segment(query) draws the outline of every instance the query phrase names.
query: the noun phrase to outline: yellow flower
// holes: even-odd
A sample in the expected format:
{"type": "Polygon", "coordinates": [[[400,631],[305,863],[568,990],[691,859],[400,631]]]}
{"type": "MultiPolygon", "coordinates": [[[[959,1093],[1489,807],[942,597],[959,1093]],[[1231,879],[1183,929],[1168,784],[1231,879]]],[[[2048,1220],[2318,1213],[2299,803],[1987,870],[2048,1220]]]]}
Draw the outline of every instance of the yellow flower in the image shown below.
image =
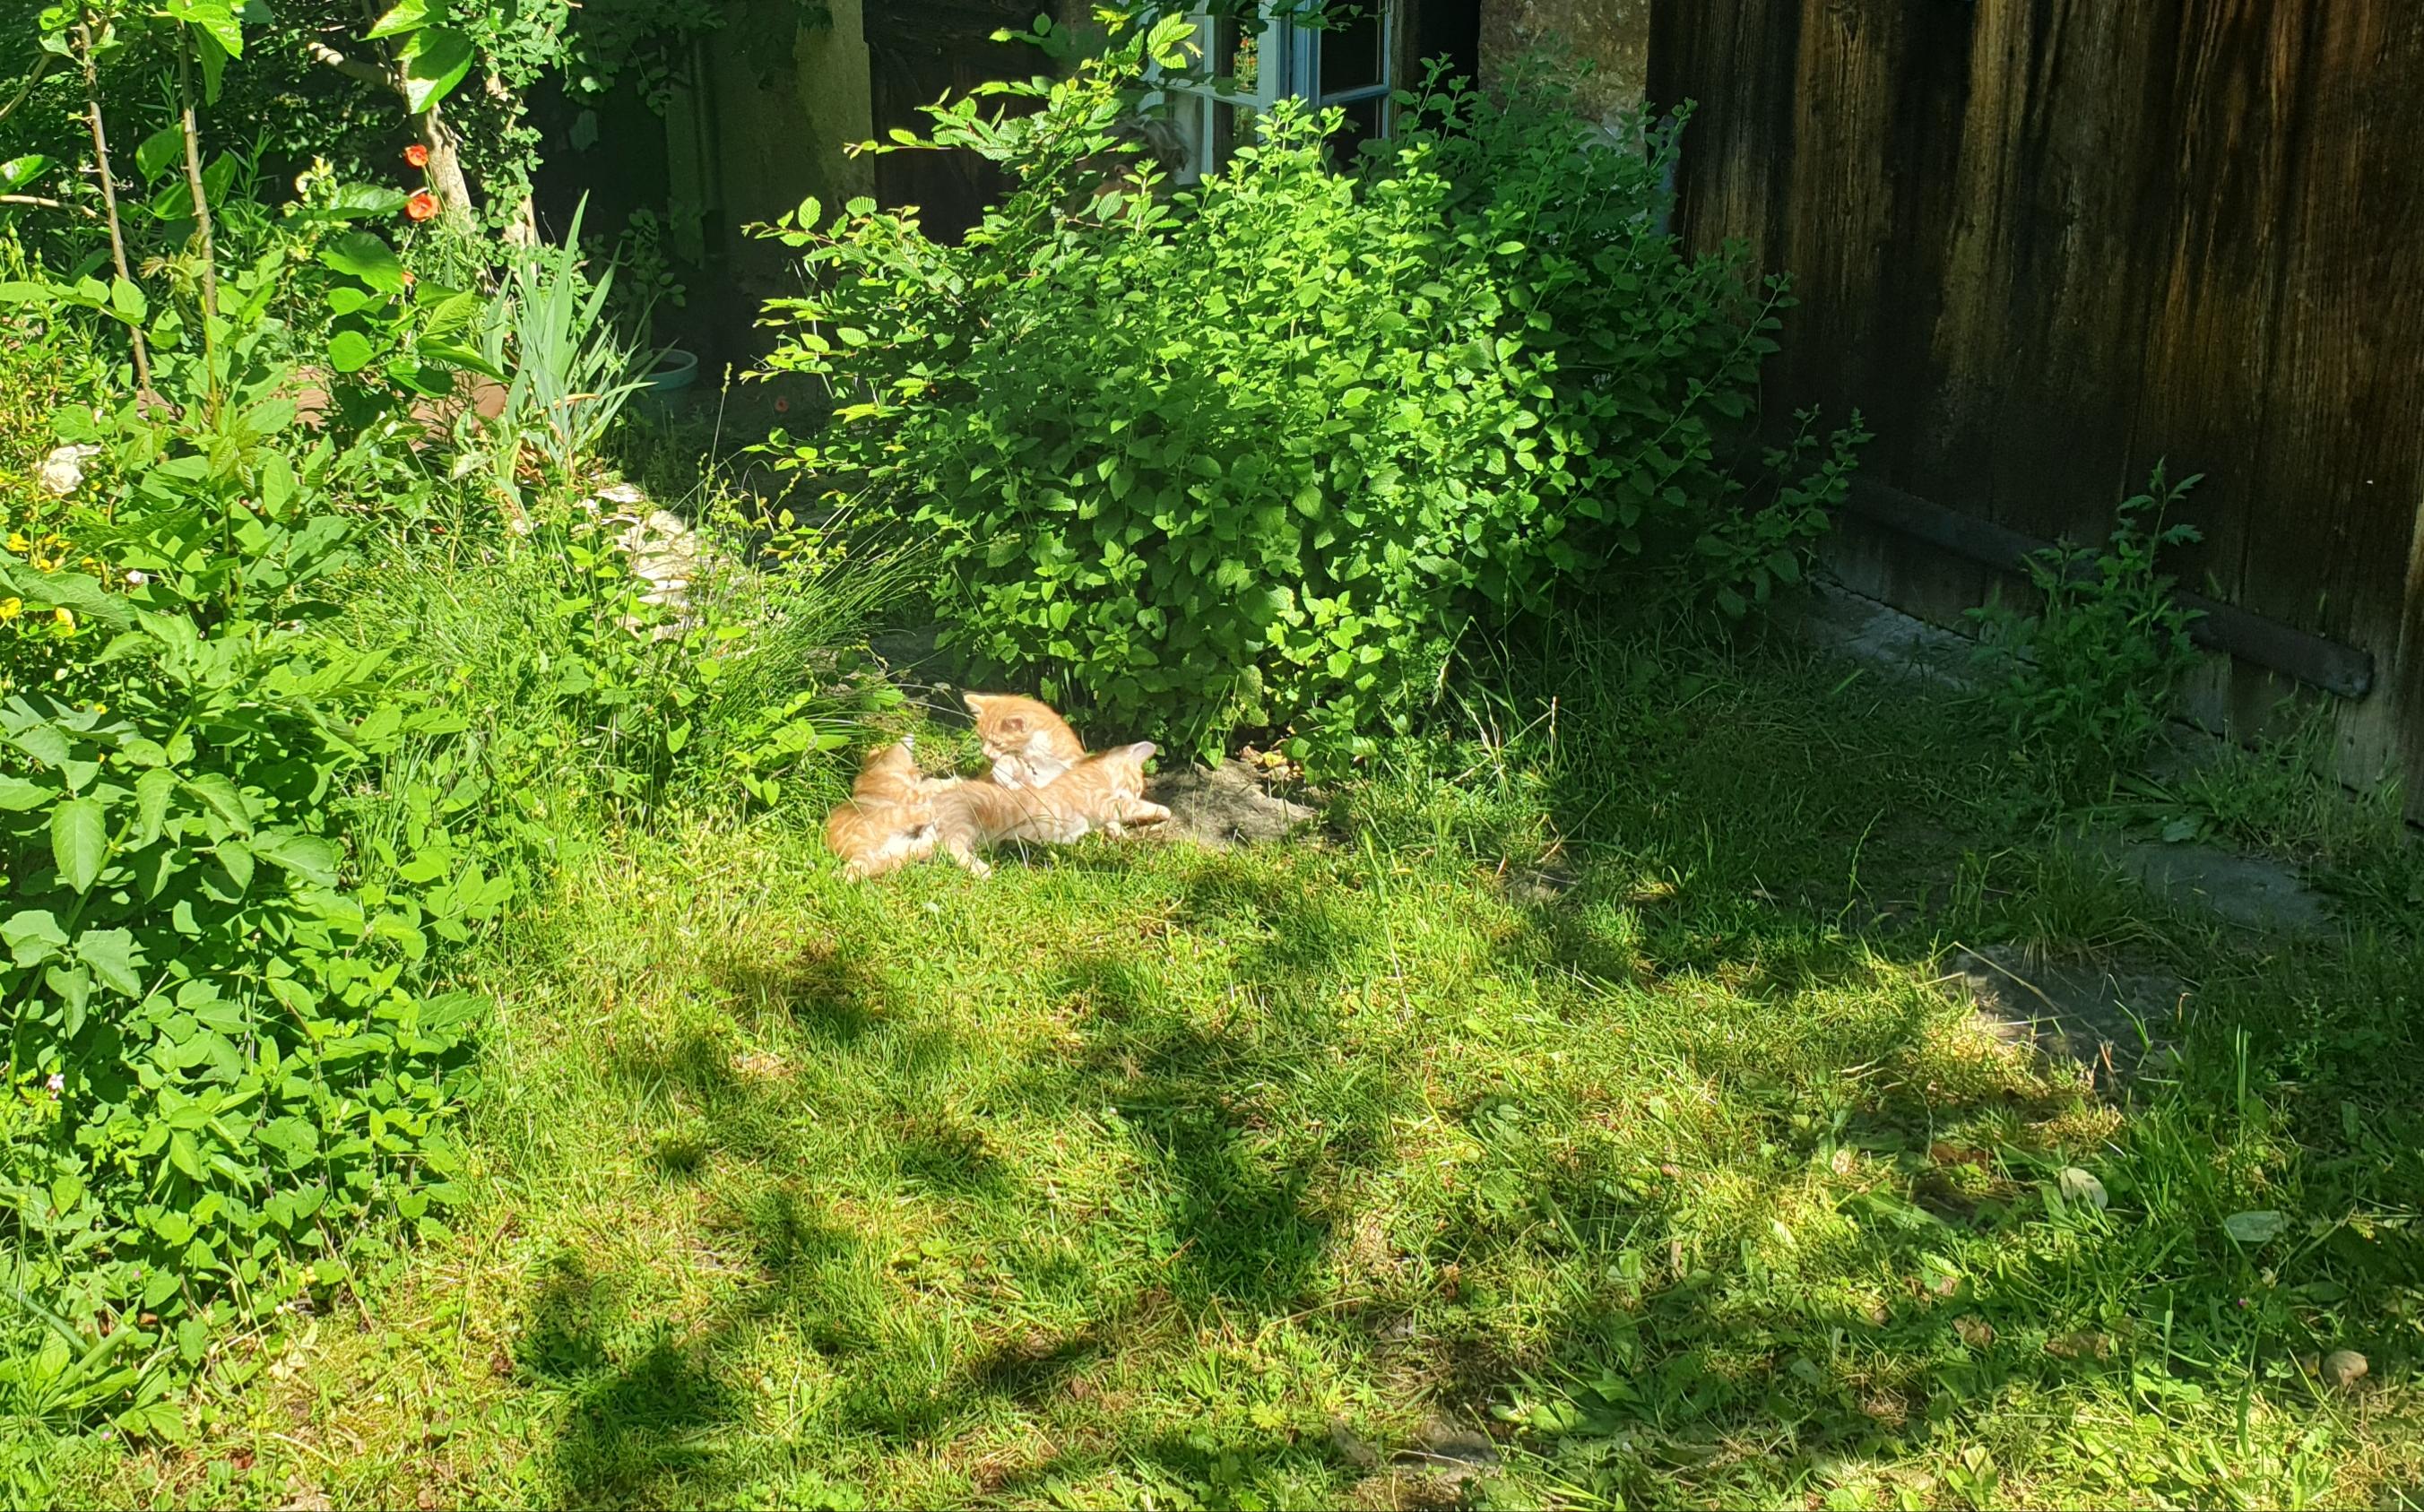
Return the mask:
{"type": "Polygon", "coordinates": [[[23,605],[20,598],[12,597],[0,599],[0,622],[8,622],[17,619],[22,612],[23,605]]]}
{"type": "Polygon", "coordinates": [[[56,608],[53,613],[54,622],[63,630],[72,631],[75,627],[75,619],[72,612],[64,608],[56,608]]]}
{"type": "Polygon", "coordinates": [[[20,533],[11,532],[7,540],[7,549],[14,553],[23,554],[31,550],[31,545],[26,536],[20,533]]]}

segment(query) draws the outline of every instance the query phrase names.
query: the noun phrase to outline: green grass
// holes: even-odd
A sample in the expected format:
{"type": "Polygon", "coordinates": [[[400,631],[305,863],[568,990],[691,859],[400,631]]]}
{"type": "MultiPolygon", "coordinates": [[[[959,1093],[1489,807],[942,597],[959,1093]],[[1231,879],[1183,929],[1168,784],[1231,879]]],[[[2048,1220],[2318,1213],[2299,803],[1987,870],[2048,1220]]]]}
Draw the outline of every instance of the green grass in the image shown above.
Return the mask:
{"type": "MultiPolygon", "coordinates": [[[[2397,911],[2357,912],[2342,935],[2301,944],[2237,936],[2180,915],[2014,816],[2001,764],[1956,708],[1792,655],[1619,654],[1589,639],[1511,658],[1504,692],[1457,710],[1458,741],[1402,747],[1337,796],[1318,836],[1248,851],[1092,843],[972,880],[937,865],[859,888],[840,883],[805,803],[745,824],[715,817],[603,836],[475,963],[498,1006],[471,1121],[472,1200],[375,1283],[276,1342],[226,1349],[193,1402],[193,1440],[66,1460],[67,1499],[123,1504],[551,1505],[1395,1506],[1407,1504],[2413,1505],[2424,1497],[2424,1433],[2412,1399],[2424,1298],[2422,956],[2397,911]],[[2124,1090],[1999,1043],[1940,979],[1952,942],[2001,942],[2177,977],[2190,1005],[2145,1004],[2178,1053],[2124,1090]],[[1441,1421],[1493,1434],[1498,1462],[1460,1488],[1414,1456],[1441,1421]],[[2326,1391],[2300,1361],[2346,1345],[2373,1363],[2356,1392],[2326,1391]],[[2276,1237],[2242,1246],[2224,1221],[2249,1210],[2286,1216],[2276,1237]],[[2109,1210],[2053,1197],[2069,1166],[2101,1182],[2109,1210]]],[[[2392,849],[2352,869],[2375,877],[2412,864],[2392,849]]]]}

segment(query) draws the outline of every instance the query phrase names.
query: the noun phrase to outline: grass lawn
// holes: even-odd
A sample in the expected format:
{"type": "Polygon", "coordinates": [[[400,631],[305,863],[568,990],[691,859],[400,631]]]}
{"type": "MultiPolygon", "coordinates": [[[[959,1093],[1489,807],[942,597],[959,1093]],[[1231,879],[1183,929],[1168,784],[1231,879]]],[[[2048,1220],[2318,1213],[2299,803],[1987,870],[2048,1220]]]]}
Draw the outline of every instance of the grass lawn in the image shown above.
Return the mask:
{"type": "Polygon", "coordinates": [[[2325,938],[2272,941],[2174,912],[2021,812],[1975,715],[1844,667],[1775,650],[1726,661],[1570,645],[1529,658],[1504,701],[1466,711],[1464,740],[1378,764],[1303,840],[1242,851],[1092,843],[973,880],[940,865],[848,887],[815,836],[813,808],[604,837],[478,963],[499,1008],[483,1054],[470,1201],[350,1299],[271,1345],[226,1350],[194,1404],[194,1438],[70,1466],[69,1500],[148,1504],[944,1506],[2415,1504],[2424,1498],[2424,1418],[2416,1410],[2424,1198],[2424,974],[2396,848],[2258,805],[2232,822],[2344,883],[2343,925],[2325,938]],[[2158,1048],[2128,1084],[2000,1042],[1943,978],[1952,945],[2001,943],[2177,980],[2186,996],[2143,1004],[2158,1048]],[[2336,1390],[2313,1367],[2346,1346],[2371,1369],[2336,1390]]]}

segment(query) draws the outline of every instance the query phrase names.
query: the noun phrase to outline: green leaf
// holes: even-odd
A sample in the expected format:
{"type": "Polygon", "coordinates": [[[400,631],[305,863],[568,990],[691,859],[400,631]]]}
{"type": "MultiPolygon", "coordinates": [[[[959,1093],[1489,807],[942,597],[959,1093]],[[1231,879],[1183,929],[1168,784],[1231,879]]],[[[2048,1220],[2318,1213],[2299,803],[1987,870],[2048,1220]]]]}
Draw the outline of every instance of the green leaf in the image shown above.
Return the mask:
{"type": "Polygon", "coordinates": [[[181,1130],[171,1135],[168,1149],[169,1162],[179,1170],[197,1182],[205,1180],[204,1170],[196,1142],[190,1134],[181,1130]]]}
{"type": "Polygon", "coordinates": [[[65,950],[69,941],[51,912],[46,910],[23,910],[0,923],[0,938],[10,949],[16,965],[22,968],[33,966],[65,950]]]}
{"type": "Polygon", "coordinates": [[[144,772],[136,779],[137,830],[135,842],[138,847],[149,846],[159,838],[165,827],[166,818],[178,783],[175,773],[165,768],[154,768],[144,772]]]}
{"type": "Polygon", "coordinates": [[[0,812],[25,812],[41,805],[54,796],[53,790],[18,777],[0,774],[0,812]]]}
{"type": "MultiPolygon", "coordinates": [[[[204,77],[204,102],[215,105],[221,93],[226,66],[233,56],[218,32],[206,28],[198,30],[195,51],[204,77]]],[[[241,36],[231,20],[229,31],[234,35],[236,48],[241,48],[241,36]]],[[[210,198],[218,199],[220,194],[215,192],[210,198]]]]}
{"type": "Polygon", "coordinates": [[[63,767],[72,757],[72,747],[65,733],[53,724],[34,724],[8,737],[9,742],[46,766],[56,768],[63,767]]]}
{"type": "Polygon", "coordinates": [[[225,773],[207,772],[189,780],[185,787],[206,804],[239,835],[250,835],[252,823],[250,815],[236,786],[225,773]]]}
{"type": "Polygon", "coordinates": [[[184,144],[182,128],[172,124],[152,134],[136,146],[136,160],[139,171],[147,181],[157,180],[173,165],[183,160],[184,144]]]}
{"type": "Polygon", "coordinates": [[[229,883],[228,900],[242,897],[248,890],[256,869],[254,854],[247,845],[237,841],[222,841],[213,851],[229,883]]]}
{"type": "Polygon", "coordinates": [[[321,211],[323,215],[334,219],[351,219],[391,215],[401,212],[409,198],[405,191],[382,185],[349,183],[338,187],[321,211]]]}
{"type": "Polygon", "coordinates": [[[327,353],[332,369],[341,374],[353,374],[367,366],[376,357],[375,349],[368,338],[359,331],[347,329],[339,331],[328,342],[327,353]]]}
{"type": "Polygon", "coordinates": [[[171,19],[195,28],[203,37],[222,49],[229,57],[241,57],[243,49],[241,24],[227,0],[171,0],[167,12],[171,19]]]}
{"type": "Polygon", "coordinates": [[[272,835],[257,838],[250,847],[260,857],[315,885],[331,888],[338,883],[341,856],[336,847],[325,839],[308,836],[272,835]]]}
{"type": "Polygon", "coordinates": [[[2241,1244],[2252,1246],[2265,1244],[2286,1230],[2288,1220],[2283,1213],[2272,1209],[2237,1212],[2225,1219],[2223,1227],[2232,1239],[2241,1244]]]}
{"type": "Polygon", "coordinates": [[[51,167],[53,159],[36,152],[0,162],[0,191],[17,191],[31,183],[51,167]]]}
{"type": "Polygon", "coordinates": [[[62,880],[78,894],[88,891],[98,877],[107,858],[108,845],[105,813],[100,801],[80,797],[59,804],[53,812],[50,828],[53,851],[62,880]]]}
{"type": "Polygon", "coordinates": [[[325,265],[352,276],[383,292],[393,294],[404,290],[403,266],[396,253],[383,239],[368,231],[356,231],[344,233],[321,249],[319,256],[325,265]]]}
{"type": "Polygon", "coordinates": [[[404,70],[408,112],[421,115],[444,99],[466,76],[473,61],[474,48],[469,35],[454,27],[428,26],[413,31],[401,49],[399,60],[404,70]]]}
{"type": "Polygon", "coordinates": [[[105,589],[95,580],[72,572],[40,573],[23,571],[15,574],[23,597],[44,607],[67,609],[79,617],[122,628],[132,623],[132,612],[123,599],[105,589]]]}
{"type": "Polygon", "coordinates": [[[140,955],[132,933],[124,929],[88,931],[79,936],[74,947],[76,957],[89,966],[103,984],[129,997],[141,997],[140,955]]]}
{"type": "Polygon", "coordinates": [[[407,35],[429,24],[428,0],[401,0],[378,19],[366,35],[371,40],[407,35]]]}
{"type": "Polygon", "coordinates": [[[60,1002],[62,1010],[61,1028],[71,1038],[79,1033],[85,1022],[91,991],[91,975],[82,967],[64,968],[54,966],[45,970],[44,981],[51,993],[60,1002]]]}

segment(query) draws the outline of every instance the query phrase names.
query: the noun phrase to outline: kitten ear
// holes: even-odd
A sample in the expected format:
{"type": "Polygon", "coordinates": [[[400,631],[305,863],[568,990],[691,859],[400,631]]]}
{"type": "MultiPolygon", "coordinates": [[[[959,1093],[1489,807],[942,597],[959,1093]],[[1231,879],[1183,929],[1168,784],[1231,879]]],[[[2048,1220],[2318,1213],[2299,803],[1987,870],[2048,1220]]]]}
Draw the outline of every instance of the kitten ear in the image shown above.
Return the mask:
{"type": "Polygon", "coordinates": [[[1138,741],[1127,747],[1127,754],[1134,759],[1140,761],[1150,758],[1157,753],[1157,747],[1152,741],[1138,741]]]}
{"type": "Polygon", "coordinates": [[[981,717],[985,706],[990,700],[989,696],[971,692],[963,692],[963,701],[971,713],[981,717]]]}

